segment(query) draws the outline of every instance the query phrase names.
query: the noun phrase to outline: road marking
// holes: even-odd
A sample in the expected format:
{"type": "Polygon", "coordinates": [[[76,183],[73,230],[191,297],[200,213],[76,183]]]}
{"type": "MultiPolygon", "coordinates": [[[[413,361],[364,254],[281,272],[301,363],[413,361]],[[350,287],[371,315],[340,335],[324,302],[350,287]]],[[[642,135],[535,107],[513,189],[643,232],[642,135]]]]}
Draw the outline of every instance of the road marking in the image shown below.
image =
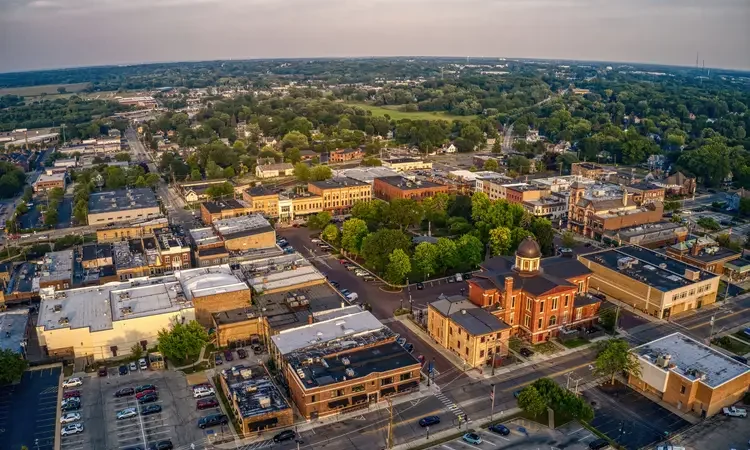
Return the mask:
{"type": "Polygon", "coordinates": [[[483,439],[483,443],[484,442],[490,443],[488,444],[495,446],[493,445],[498,445],[486,439],[483,439]]]}
{"type": "Polygon", "coordinates": [[[367,420],[364,416],[365,415],[361,415],[358,417],[354,418],[354,420],[362,421],[367,420]]]}
{"type": "Polygon", "coordinates": [[[411,405],[411,406],[415,406],[420,403],[421,399],[422,398],[418,398],[418,399],[410,401],[411,405]]]}
{"type": "Polygon", "coordinates": [[[571,435],[577,433],[582,430],[583,430],[583,428],[579,428],[579,429],[572,431],[568,433],[567,434],[567,435],[571,435]]]}
{"type": "Polygon", "coordinates": [[[478,450],[483,450],[481,449],[480,448],[470,444],[466,442],[462,442],[462,444],[475,449],[478,450]]]}
{"type": "Polygon", "coordinates": [[[444,447],[450,450],[456,450],[446,444],[443,444],[443,448],[444,447]]]}

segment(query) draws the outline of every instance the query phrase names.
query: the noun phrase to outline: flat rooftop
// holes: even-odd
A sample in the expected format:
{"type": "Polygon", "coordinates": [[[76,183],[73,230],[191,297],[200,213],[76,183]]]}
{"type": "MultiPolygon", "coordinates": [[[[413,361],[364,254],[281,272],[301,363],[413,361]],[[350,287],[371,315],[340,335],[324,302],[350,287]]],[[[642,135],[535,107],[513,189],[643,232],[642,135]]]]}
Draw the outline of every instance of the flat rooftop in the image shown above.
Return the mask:
{"type": "Polygon", "coordinates": [[[40,283],[57,281],[72,280],[73,275],[74,251],[72,249],[54,252],[48,252],[44,257],[36,273],[40,274],[40,283]]]}
{"type": "Polygon", "coordinates": [[[674,372],[692,381],[698,381],[712,388],[716,388],[733,379],[750,371],[750,367],[735,360],[728,356],[693,339],[679,332],[672,334],[634,348],[631,350],[641,358],[655,365],[659,356],[669,355],[670,366],[669,370],[674,372]]]}
{"type": "Polygon", "coordinates": [[[155,230],[154,234],[160,250],[162,253],[166,253],[180,251],[187,248],[185,241],[180,237],[175,235],[167,228],[155,230]]]}
{"type": "Polygon", "coordinates": [[[82,246],[82,261],[90,261],[99,259],[112,258],[112,244],[105,244],[91,243],[82,246]]]}
{"type": "Polygon", "coordinates": [[[622,237],[631,237],[655,233],[666,233],[667,236],[680,231],[687,232],[687,228],[683,225],[679,223],[666,221],[664,222],[657,222],[657,223],[641,225],[620,229],[613,232],[610,234],[616,234],[622,237]]]}
{"type": "Polygon", "coordinates": [[[56,173],[50,174],[44,173],[40,174],[34,184],[49,182],[61,182],[65,180],[66,173],[56,173]]]}
{"type": "Polygon", "coordinates": [[[148,265],[147,260],[140,241],[135,240],[131,241],[119,241],[112,244],[113,262],[117,270],[121,270],[142,267],[148,265]]]}
{"type": "Polygon", "coordinates": [[[442,187],[444,185],[425,180],[415,180],[413,181],[407,178],[397,175],[398,176],[379,177],[378,180],[385,183],[403,190],[414,190],[428,188],[442,187]]]}
{"type": "Polygon", "coordinates": [[[221,375],[230,390],[230,397],[235,399],[239,409],[239,414],[245,419],[261,415],[282,411],[291,407],[279,389],[263,369],[259,367],[250,368],[243,365],[238,365],[221,371],[221,375]]]}
{"type": "Polygon", "coordinates": [[[0,313],[0,349],[5,350],[10,350],[14,352],[21,352],[22,348],[22,344],[26,339],[26,331],[29,320],[29,309],[16,309],[6,311],[0,313]]]}
{"type": "Polygon", "coordinates": [[[326,277],[297,252],[291,254],[259,259],[241,263],[240,268],[247,278],[248,284],[257,291],[263,291],[290,288],[300,284],[314,282],[322,282],[326,277]]]}
{"type": "Polygon", "coordinates": [[[123,222],[108,224],[106,226],[98,228],[101,230],[120,229],[132,227],[150,227],[153,229],[168,227],[169,225],[168,219],[165,217],[158,217],[154,218],[148,218],[136,219],[130,222],[123,223],[123,222]]]}
{"type": "Polygon", "coordinates": [[[250,214],[252,215],[240,216],[226,219],[216,220],[213,225],[217,233],[225,239],[234,239],[262,233],[273,232],[274,228],[270,225],[269,221],[259,214],[250,214]]]}
{"type": "Polygon", "coordinates": [[[380,177],[394,176],[398,173],[392,169],[385,167],[366,167],[362,168],[353,168],[334,171],[334,177],[344,177],[367,183],[373,183],[374,179],[380,177]]]}
{"type": "Polygon", "coordinates": [[[324,345],[331,346],[331,341],[361,339],[386,327],[369,311],[362,311],[357,306],[343,308],[351,310],[348,314],[330,318],[310,324],[282,331],[278,334],[270,336],[279,351],[283,355],[306,348],[324,345]]]}
{"type": "Polygon", "coordinates": [[[278,331],[308,324],[309,316],[321,312],[337,310],[348,305],[338,292],[326,284],[319,284],[301,288],[253,297],[254,311],[255,316],[262,315],[266,317],[269,324],[274,331],[278,331]]]}
{"type": "Polygon", "coordinates": [[[221,238],[212,227],[204,227],[202,228],[198,228],[190,229],[189,233],[193,242],[194,242],[197,247],[218,243],[223,241],[221,238]]]}
{"type": "Polygon", "coordinates": [[[89,200],[89,214],[98,213],[146,208],[155,208],[159,206],[154,192],[149,188],[134,188],[111,191],[96,192],[91,194],[89,200]]]}
{"type": "Polygon", "coordinates": [[[354,179],[348,178],[338,177],[340,178],[332,178],[327,180],[321,181],[314,181],[308,182],[311,184],[321,189],[335,189],[348,187],[361,186],[369,186],[370,183],[359,181],[354,179]]]}
{"type": "Polygon", "coordinates": [[[407,163],[414,163],[418,162],[420,163],[424,163],[426,162],[420,159],[405,157],[401,157],[399,158],[394,158],[383,160],[383,162],[392,164],[407,163]]]}
{"type": "Polygon", "coordinates": [[[226,210],[230,210],[248,208],[249,206],[244,202],[240,200],[232,199],[228,199],[226,200],[214,201],[206,202],[202,203],[202,207],[206,208],[209,213],[219,213],[226,210]]]}
{"type": "Polygon", "coordinates": [[[618,248],[579,256],[580,260],[585,264],[589,261],[596,263],[618,272],[642,283],[647,284],[660,291],[666,292],[713,278],[718,276],[667,256],[641,247],[626,246],[618,248]],[[698,274],[697,280],[688,279],[686,270],[698,274]]]}
{"type": "MultiPolygon", "coordinates": [[[[346,380],[354,380],[365,377],[373,373],[381,373],[397,369],[421,365],[418,360],[393,340],[383,344],[343,353],[319,356],[317,352],[312,350],[306,351],[304,355],[300,354],[298,359],[291,355],[287,356],[287,360],[297,374],[304,388],[309,389],[333,384],[346,380]]],[[[419,382],[419,377],[412,380],[415,387],[419,382]]],[[[394,380],[394,388],[399,381],[399,380],[394,380]]]]}

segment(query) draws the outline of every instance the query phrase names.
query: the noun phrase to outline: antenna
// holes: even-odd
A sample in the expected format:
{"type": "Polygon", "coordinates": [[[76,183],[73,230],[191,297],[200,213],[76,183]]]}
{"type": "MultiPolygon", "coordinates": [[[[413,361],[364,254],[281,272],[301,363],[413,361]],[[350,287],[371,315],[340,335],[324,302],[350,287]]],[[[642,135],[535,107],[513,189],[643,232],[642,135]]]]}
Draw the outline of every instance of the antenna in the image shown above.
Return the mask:
{"type": "Polygon", "coordinates": [[[699,64],[699,52],[696,52],[696,58],[695,67],[698,68],[699,64]]]}

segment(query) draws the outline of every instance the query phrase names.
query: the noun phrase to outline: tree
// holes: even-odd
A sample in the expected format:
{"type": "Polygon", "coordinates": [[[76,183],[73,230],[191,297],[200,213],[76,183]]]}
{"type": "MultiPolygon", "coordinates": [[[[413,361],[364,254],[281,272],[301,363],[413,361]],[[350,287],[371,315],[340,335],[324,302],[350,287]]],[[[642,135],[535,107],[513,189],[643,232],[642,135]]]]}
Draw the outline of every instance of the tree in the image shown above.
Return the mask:
{"type": "Polygon", "coordinates": [[[160,180],[161,179],[159,175],[155,173],[148,173],[146,176],[146,182],[147,186],[153,188],[157,186],[160,180]]]}
{"type": "Polygon", "coordinates": [[[390,254],[388,263],[385,274],[385,279],[393,284],[400,284],[404,282],[405,278],[411,271],[411,263],[409,257],[405,251],[399,248],[397,248],[390,254]]]}
{"type": "Polygon", "coordinates": [[[135,187],[142,188],[147,187],[147,186],[145,178],[146,177],[140,176],[136,179],[135,183],[135,187]]]}
{"type": "Polygon", "coordinates": [[[462,236],[459,239],[456,246],[457,250],[458,260],[462,268],[469,269],[473,269],[479,265],[482,262],[484,254],[484,246],[479,238],[467,234],[462,236]]]}
{"type": "Polygon", "coordinates": [[[231,165],[223,170],[223,174],[224,178],[232,178],[236,175],[234,169],[231,165]]]}
{"type": "Polygon", "coordinates": [[[386,219],[386,223],[391,226],[396,227],[402,230],[410,226],[414,226],[420,223],[422,216],[422,206],[414,200],[406,198],[407,199],[395,199],[390,202],[386,219]]]}
{"type": "Polygon", "coordinates": [[[443,273],[458,266],[458,256],[457,245],[453,240],[446,238],[439,238],[436,244],[436,247],[438,251],[438,258],[437,260],[438,264],[436,268],[438,273],[443,273]]]}
{"type": "Polygon", "coordinates": [[[531,161],[525,157],[518,155],[514,155],[508,159],[507,165],[509,170],[512,170],[520,174],[528,174],[530,170],[531,165],[531,161]]]}
{"type": "Polygon", "coordinates": [[[310,180],[310,169],[308,165],[304,163],[300,162],[294,165],[294,175],[298,181],[302,182],[306,182],[310,180]]]}
{"type": "Polygon", "coordinates": [[[402,231],[392,229],[382,228],[375,232],[368,235],[362,240],[361,249],[361,255],[369,266],[379,273],[384,273],[389,260],[389,256],[394,250],[399,249],[409,252],[411,248],[411,238],[402,231]]]}
{"type": "Polygon", "coordinates": [[[127,162],[131,161],[131,157],[130,154],[126,153],[119,153],[115,155],[115,160],[118,161],[123,162],[127,162]]]}
{"type": "Polygon", "coordinates": [[[62,86],[61,86],[57,88],[57,92],[60,94],[65,94],[67,92],[66,87],[62,86]]]}
{"type": "Polygon", "coordinates": [[[663,204],[664,211],[668,212],[672,212],[676,211],[680,209],[681,205],[679,201],[665,201],[663,204]]]}
{"type": "Polygon", "coordinates": [[[330,167],[321,165],[313,167],[310,171],[310,181],[323,181],[332,178],[332,171],[330,167]]]}
{"type": "Polygon", "coordinates": [[[605,330],[609,332],[613,332],[616,326],[617,314],[613,308],[608,308],[600,310],[599,319],[599,323],[605,330]]]}
{"type": "Polygon", "coordinates": [[[565,231],[567,232],[563,233],[562,240],[562,245],[567,248],[571,248],[575,246],[577,242],[575,235],[571,232],[569,231],[565,231]]]}
{"type": "Polygon", "coordinates": [[[540,247],[540,250],[543,256],[552,256],[554,253],[554,231],[551,222],[545,218],[536,218],[532,221],[530,229],[540,247]]]}
{"type": "Polygon", "coordinates": [[[143,354],[143,350],[142,346],[138,343],[136,343],[131,346],[131,356],[135,358],[135,359],[139,359],[141,358],[143,354]]]}
{"type": "Polygon", "coordinates": [[[499,164],[497,160],[495,159],[490,159],[486,160],[483,166],[484,171],[485,170],[498,172],[499,168],[499,164]]]}
{"type": "Polygon", "coordinates": [[[545,400],[534,386],[528,386],[520,392],[518,399],[518,405],[521,409],[535,417],[547,411],[547,404],[545,400]]]}
{"type": "Polygon", "coordinates": [[[344,222],[342,230],[341,243],[342,248],[354,254],[359,254],[362,246],[363,239],[368,235],[369,231],[367,225],[363,220],[355,218],[350,218],[344,222]]]}
{"type": "Polygon", "coordinates": [[[308,147],[308,138],[302,133],[298,131],[291,131],[282,138],[281,143],[281,147],[285,150],[293,147],[299,149],[304,149],[308,147]]]}
{"type": "Polygon", "coordinates": [[[331,223],[332,217],[330,213],[326,211],[323,211],[308,218],[307,223],[309,228],[313,230],[321,230],[331,223]]]}
{"type": "Polygon", "coordinates": [[[635,377],[639,377],[641,372],[641,367],[637,357],[631,352],[627,341],[620,339],[613,339],[602,342],[599,346],[597,357],[595,363],[594,374],[601,376],[609,376],[612,385],[615,381],[615,377],[618,373],[627,372],[635,377]]]}
{"type": "Polygon", "coordinates": [[[198,357],[202,348],[209,342],[209,336],[205,329],[196,321],[191,321],[186,324],[178,321],[173,324],[171,330],[163,329],[158,332],[158,349],[164,356],[170,359],[186,363],[198,357]]]}
{"type": "Polygon", "coordinates": [[[210,186],[206,189],[206,195],[211,199],[219,199],[234,198],[234,188],[232,184],[228,182],[223,182],[225,183],[214,184],[210,186]]]}
{"type": "Polygon", "coordinates": [[[326,241],[332,244],[338,244],[340,236],[339,230],[337,226],[333,224],[328,224],[323,230],[321,234],[322,238],[326,241]]]}
{"type": "Polygon", "coordinates": [[[506,255],[510,254],[512,245],[512,239],[511,230],[506,227],[497,227],[489,231],[489,241],[491,250],[493,255],[506,255]]]}
{"type": "Polygon", "coordinates": [[[716,220],[711,217],[700,217],[696,222],[696,224],[705,229],[711,231],[717,231],[721,229],[720,224],[716,220]]]}
{"type": "Polygon", "coordinates": [[[20,379],[23,373],[28,366],[27,362],[20,354],[8,349],[0,350],[0,385],[10,384],[20,379]]]}
{"type": "Polygon", "coordinates": [[[190,177],[192,181],[198,181],[202,180],[202,176],[200,170],[196,168],[191,171],[190,177]]]}
{"type": "Polygon", "coordinates": [[[438,260],[440,257],[437,246],[427,242],[422,242],[415,247],[413,259],[414,263],[413,264],[414,268],[419,272],[423,279],[428,279],[430,275],[437,274],[438,260]]]}
{"type": "Polygon", "coordinates": [[[364,166],[373,167],[378,166],[382,166],[382,162],[381,160],[374,157],[370,157],[368,158],[364,158],[361,163],[364,166]]]}

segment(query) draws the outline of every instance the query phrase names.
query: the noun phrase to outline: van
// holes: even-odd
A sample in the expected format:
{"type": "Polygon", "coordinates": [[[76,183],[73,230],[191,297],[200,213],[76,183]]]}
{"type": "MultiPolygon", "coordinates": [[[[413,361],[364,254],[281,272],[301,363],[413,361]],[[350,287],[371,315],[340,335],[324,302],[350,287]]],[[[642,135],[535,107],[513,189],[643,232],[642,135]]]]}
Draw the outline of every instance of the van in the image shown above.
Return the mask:
{"type": "Polygon", "coordinates": [[[351,292],[345,297],[351,302],[352,302],[358,299],[358,294],[355,292],[351,292]]]}

